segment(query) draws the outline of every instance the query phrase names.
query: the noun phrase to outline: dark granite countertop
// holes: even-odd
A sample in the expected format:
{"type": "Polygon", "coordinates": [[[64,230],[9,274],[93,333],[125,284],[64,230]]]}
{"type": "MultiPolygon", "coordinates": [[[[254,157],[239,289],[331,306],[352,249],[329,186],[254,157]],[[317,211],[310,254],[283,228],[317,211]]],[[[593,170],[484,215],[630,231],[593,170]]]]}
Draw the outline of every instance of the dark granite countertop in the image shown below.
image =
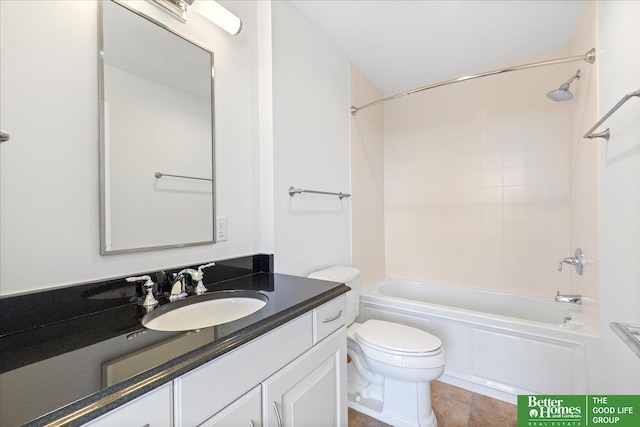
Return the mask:
{"type": "Polygon", "coordinates": [[[265,307],[249,316],[229,323],[187,332],[162,332],[145,329],[139,321],[146,311],[131,299],[127,292],[121,291],[118,297],[126,303],[47,324],[0,336],[0,395],[3,401],[0,425],[8,427],[15,425],[80,425],[256,338],[332,299],[348,291],[348,287],[341,284],[267,272],[252,272],[239,277],[226,279],[205,285],[209,292],[238,289],[258,291],[269,298],[265,307]]]}

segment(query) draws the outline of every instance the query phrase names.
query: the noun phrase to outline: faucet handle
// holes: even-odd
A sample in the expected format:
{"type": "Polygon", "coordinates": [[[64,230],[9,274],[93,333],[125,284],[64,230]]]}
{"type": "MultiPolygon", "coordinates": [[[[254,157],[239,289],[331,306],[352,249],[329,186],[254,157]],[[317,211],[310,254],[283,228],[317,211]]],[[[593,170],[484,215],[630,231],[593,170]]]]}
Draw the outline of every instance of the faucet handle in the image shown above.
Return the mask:
{"type": "Polygon", "coordinates": [[[203,269],[208,267],[215,266],[214,262],[202,265],[197,268],[197,285],[195,291],[196,295],[201,295],[207,292],[207,290],[203,283],[204,274],[203,269]]]}
{"type": "Polygon", "coordinates": [[[125,279],[128,282],[133,283],[131,282],[146,281],[143,285],[147,292],[146,296],[142,304],[145,307],[152,307],[160,303],[153,297],[153,289],[154,283],[148,275],[142,275],[144,276],[129,277],[125,279]]]}
{"type": "Polygon", "coordinates": [[[216,265],[215,261],[210,263],[206,263],[208,264],[201,265],[197,268],[198,272],[203,273],[203,269],[206,268],[211,267],[216,265]]]}

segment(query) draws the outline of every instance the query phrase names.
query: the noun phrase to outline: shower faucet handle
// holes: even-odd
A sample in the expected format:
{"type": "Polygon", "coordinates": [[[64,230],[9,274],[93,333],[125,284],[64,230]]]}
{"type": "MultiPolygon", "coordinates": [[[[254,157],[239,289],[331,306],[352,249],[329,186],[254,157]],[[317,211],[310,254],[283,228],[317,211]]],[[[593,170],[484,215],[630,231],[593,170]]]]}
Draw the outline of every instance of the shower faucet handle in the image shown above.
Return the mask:
{"type": "Polygon", "coordinates": [[[569,257],[559,260],[558,271],[561,272],[564,264],[569,264],[574,266],[578,275],[582,275],[584,266],[584,259],[583,254],[580,248],[577,248],[574,253],[574,257],[569,257]]]}

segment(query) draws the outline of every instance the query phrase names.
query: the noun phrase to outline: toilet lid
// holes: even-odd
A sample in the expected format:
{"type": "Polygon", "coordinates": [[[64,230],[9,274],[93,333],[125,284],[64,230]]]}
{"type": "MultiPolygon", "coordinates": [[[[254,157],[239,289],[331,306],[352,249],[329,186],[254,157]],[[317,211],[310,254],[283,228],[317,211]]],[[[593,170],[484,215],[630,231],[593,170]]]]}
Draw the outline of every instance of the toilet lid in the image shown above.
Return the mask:
{"type": "Polygon", "coordinates": [[[417,354],[429,353],[440,349],[442,343],[438,338],[424,331],[408,326],[385,321],[375,320],[368,320],[357,329],[355,333],[355,337],[358,342],[385,350],[395,352],[417,354]]]}

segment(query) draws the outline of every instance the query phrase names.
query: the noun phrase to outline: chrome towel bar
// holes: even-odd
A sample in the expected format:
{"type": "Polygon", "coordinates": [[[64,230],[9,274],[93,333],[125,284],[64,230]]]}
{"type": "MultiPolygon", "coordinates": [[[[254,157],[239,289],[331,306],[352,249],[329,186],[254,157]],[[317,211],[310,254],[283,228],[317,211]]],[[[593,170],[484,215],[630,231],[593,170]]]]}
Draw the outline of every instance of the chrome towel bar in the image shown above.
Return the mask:
{"type": "Polygon", "coordinates": [[[640,325],[627,324],[625,323],[611,322],[610,327],[618,336],[631,350],[635,354],[640,358],[640,325]]]}
{"type": "Polygon", "coordinates": [[[188,179],[199,180],[208,181],[212,181],[212,179],[208,178],[195,177],[178,175],[168,174],[159,172],[155,172],[154,176],[159,179],[165,176],[168,177],[172,177],[188,179]]]}
{"type": "Polygon", "coordinates": [[[292,197],[296,194],[304,193],[308,193],[328,195],[338,196],[340,200],[351,197],[351,194],[346,194],[341,192],[337,193],[333,192],[328,192],[311,190],[307,190],[299,188],[295,188],[291,186],[288,191],[289,195],[292,197]]]}
{"type": "Polygon", "coordinates": [[[640,97],[640,88],[637,91],[627,94],[604,115],[594,126],[587,131],[583,137],[584,138],[592,139],[597,138],[603,138],[608,141],[610,137],[610,128],[598,133],[593,132],[629,99],[632,97],[640,97]]]}

